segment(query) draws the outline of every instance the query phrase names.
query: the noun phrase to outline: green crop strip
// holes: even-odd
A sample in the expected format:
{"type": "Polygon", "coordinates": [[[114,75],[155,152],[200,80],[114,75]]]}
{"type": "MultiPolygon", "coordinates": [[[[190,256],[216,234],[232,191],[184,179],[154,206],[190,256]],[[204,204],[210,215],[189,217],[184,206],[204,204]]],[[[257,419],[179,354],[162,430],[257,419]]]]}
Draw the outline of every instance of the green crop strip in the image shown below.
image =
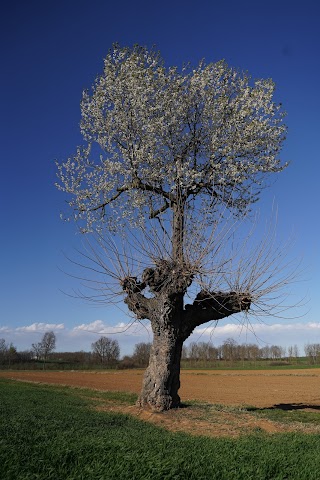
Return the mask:
{"type": "MultiPolygon", "coordinates": [[[[90,394],[84,390],[37,385],[0,380],[0,480],[130,480],[148,479],[157,480],[175,479],[188,480],[216,480],[318,480],[320,476],[320,435],[295,434],[257,435],[243,436],[237,439],[196,437],[166,431],[126,415],[95,411],[92,407],[98,392],[90,394]]],[[[108,393],[103,393],[99,400],[108,401],[108,393]]],[[[130,397],[123,396],[121,402],[129,402],[130,397]]],[[[117,401],[117,394],[113,394],[112,401],[117,401]]]]}

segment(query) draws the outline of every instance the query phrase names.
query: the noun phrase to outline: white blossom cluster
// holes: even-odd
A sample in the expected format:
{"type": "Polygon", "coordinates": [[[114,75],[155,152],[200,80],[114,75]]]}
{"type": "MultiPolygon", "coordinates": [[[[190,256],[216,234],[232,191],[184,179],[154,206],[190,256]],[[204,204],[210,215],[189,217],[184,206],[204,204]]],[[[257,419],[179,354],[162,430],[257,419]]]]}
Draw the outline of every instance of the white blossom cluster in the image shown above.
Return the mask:
{"type": "Polygon", "coordinates": [[[81,129],[86,145],[78,148],[76,154],[58,165],[59,188],[70,195],[70,205],[78,219],[83,221],[84,228],[89,230],[104,225],[112,229],[124,222],[160,217],[177,202],[178,196],[183,199],[187,211],[196,197],[206,202],[206,217],[212,199],[239,214],[243,213],[256,200],[268,174],[281,171],[285,166],[280,163],[279,152],[286,133],[281,106],[273,103],[274,84],[270,79],[255,81],[252,85],[248,75],[229,66],[223,61],[207,64],[202,62],[194,69],[189,66],[179,69],[175,67],[166,68],[159,54],[142,47],[122,48],[115,44],[105,59],[103,74],[97,78],[91,90],[84,92],[81,104],[81,129]]]}

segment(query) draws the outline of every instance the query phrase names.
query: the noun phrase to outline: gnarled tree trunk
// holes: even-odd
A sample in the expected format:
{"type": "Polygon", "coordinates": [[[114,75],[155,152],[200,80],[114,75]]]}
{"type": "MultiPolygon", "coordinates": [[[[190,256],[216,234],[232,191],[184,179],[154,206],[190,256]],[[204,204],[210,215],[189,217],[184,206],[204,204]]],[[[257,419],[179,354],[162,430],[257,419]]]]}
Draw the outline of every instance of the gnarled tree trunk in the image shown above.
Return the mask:
{"type": "Polygon", "coordinates": [[[180,385],[180,366],[182,347],[184,342],[196,327],[211,320],[219,320],[237,312],[250,309],[250,299],[248,295],[231,292],[212,292],[200,291],[193,303],[184,306],[183,301],[186,285],[191,282],[176,266],[169,262],[161,261],[155,269],[148,268],[144,272],[141,283],[131,277],[124,280],[122,285],[127,294],[125,301],[130,309],[141,319],[148,318],[151,322],[154,337],[150,355],[149,364],[144,376],[142,390],[138,402],[139,406],[150,406],[153,410],[161,411],[180,406],[180,398],[178,392],[180,385]],[[145,297],[141,292],[147,286],[152,289],[155,296],[150,298],[145,297]]]}
{"type": "Polygon", "coordinates": [[[165,329],[155,334],[150,354],[149,365],[145,373],[141,392],[138,401],[139,406],[149,406],[155,410],[160,411],[166,410],[180,406],[180,399],[178,392],[180,385],[180,364],[183,341],[174,329],[165,329]]]}

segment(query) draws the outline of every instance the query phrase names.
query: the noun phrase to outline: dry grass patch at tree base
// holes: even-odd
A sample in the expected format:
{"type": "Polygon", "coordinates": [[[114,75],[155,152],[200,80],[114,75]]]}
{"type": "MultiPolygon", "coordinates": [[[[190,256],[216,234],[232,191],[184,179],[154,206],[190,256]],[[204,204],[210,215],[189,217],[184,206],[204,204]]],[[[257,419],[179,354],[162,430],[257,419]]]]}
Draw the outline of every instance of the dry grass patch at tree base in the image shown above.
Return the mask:
{"type": "Polygon", "coordinates": [[[129,414],[142,420],[164,428],[173,432],[182,432],[197,436],[220,437],[236,437],[261,432],[270,434],[294,432],[307,433],[320,433],[320,425],[292,420],[288,422],[285,418],[283,422],[260,417],[260,412],[251,407],[228,406],[197,403],[188,404],[183,407],[160,413],[152,411],[150,408],[142,408],[135,405],[117,405],[107,400],[107,402],[101,402],[93,408],[99,411],[104,411],[129,414]]]}

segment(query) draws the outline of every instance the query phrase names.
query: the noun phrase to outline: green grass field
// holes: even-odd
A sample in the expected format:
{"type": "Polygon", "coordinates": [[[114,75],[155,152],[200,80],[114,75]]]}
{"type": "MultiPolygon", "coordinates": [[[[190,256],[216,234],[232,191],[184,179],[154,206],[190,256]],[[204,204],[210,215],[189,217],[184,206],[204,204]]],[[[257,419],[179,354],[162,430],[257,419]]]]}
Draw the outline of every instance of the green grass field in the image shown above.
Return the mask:
{"type": "MultiPolygon", "coordinates": [[[[298,433],[269,435],[260,433],[235,439],[198,437],[169,432],[126,415],[96,411],[93,407],[100,402],[115,402],[122,405],[134,403],[135,395],[95,392],[79,389],[38,385],[4,380],[0,380],[0,480],[7,480],[88,480],[165,479],[270,480],[320,480],[320,435],[298,433]]],[[[304,421],[309,422],[318,418],[307,415],[304,421]]]]}

